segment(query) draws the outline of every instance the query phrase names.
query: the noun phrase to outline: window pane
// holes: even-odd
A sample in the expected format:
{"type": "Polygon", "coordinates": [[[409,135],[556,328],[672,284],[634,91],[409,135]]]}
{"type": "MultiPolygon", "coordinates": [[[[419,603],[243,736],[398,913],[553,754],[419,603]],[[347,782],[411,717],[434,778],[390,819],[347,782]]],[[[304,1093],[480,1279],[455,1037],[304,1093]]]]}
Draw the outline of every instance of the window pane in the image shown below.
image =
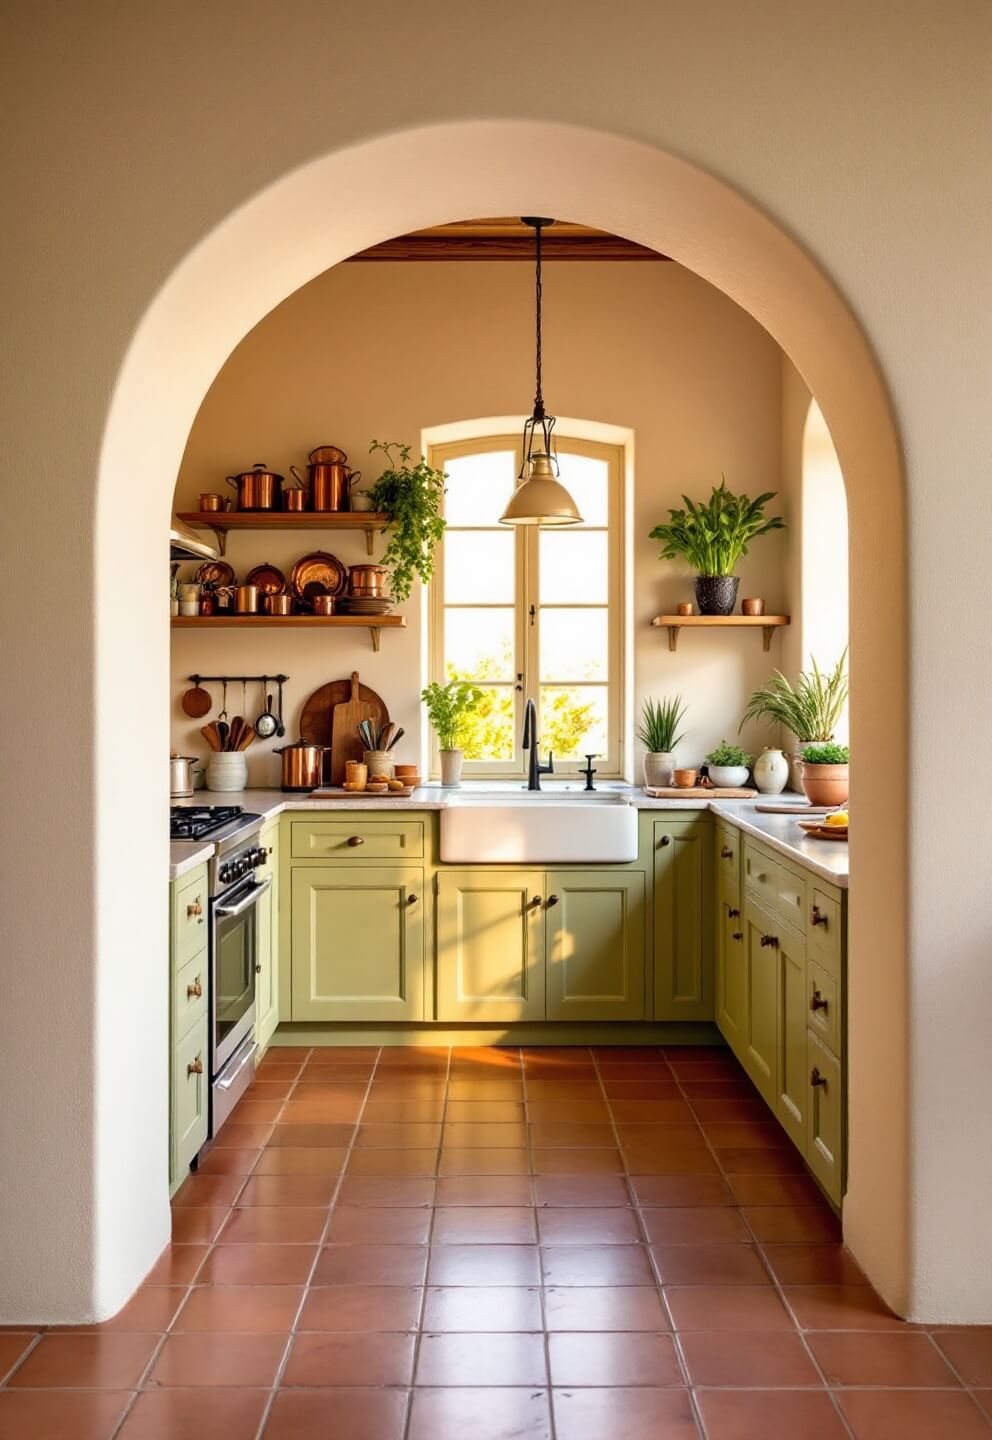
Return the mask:
{"type": "Polygon", "coordinates": [[[583,533],[580,529],[564,532],[542,530],[540,537],[540,601],[542,605],[579,602],[591,604],[606,603],[608,598],[608,538],[606,532],[583,533]]]}
{"type": "Polygon", "coordinates": [[[587,754],[605,755],[607,747],[607,691],[605,687],[557,686],[541,686],[541,720],[539,733],[542,756],[550,747],[556,757],[564,760],[582,758],[587,754]]]}
{"type": "Polygon", "coordinates": [[[514,534],[507,530],[478,532],[447,532],[444,541],[444,594],[446,603],[495,603],[512,604],[514,599],[514,534]]]}
{"type": "Polygon", "coordinates": [[[497,524],[516,484],[515,453],[511,450],[471,455],[449,460],[444,467],[449,478],[446,485],[445,516],[450,526],[484,526],[497,524]]]}
{"type": "Polygon", "coordinates": [[[514,680],[514,613],[512,608],[490,610],[446,608],[444,612],[444,656],[448,678],[483,680],[514,680]]]}
{"type": "Polygon", "coordinates": [[[608,612],[604,610],[541,609],[540,618],[540,681],[567,680],[606,681],[608,677],[608,612]]]}
{"type": "Polygon", "coordinates": [[[608,525],[609,467],[606,461],[559,451],[560,478],[575,500],[584,523],[593,526],[604,526],[608,525]]]}
{"type": "Polygon", "coordinates": [[[512,687],[486,687],[477,709],[465,719],[459,739],[467,760],[511,761],[513,757],[514,713],[515,692],[512,687]]]}

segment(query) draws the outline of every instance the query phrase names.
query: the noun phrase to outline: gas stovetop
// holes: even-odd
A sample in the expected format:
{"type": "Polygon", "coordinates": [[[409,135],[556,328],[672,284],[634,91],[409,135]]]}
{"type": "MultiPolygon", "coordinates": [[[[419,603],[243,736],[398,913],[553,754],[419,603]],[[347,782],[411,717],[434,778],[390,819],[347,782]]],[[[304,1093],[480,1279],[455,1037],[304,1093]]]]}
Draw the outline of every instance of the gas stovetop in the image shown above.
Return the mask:
{"type": "Polygon", "coordinates": [[[243,807],[239,806],[172,806],[170,813],[170,840],[198,840],[207,837],[239,820],[244,814],[243,807]]]}

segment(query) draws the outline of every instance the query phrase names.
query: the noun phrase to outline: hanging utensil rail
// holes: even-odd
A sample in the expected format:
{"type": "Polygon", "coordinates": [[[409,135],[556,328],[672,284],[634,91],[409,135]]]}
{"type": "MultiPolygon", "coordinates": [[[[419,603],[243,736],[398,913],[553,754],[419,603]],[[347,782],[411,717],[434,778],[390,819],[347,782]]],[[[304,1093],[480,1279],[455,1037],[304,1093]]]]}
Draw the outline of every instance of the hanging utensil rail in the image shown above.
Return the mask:
{"type": "Polygon", "coordinates": [[[203,682],[224,683],[245,685],[252,682],[265,683],[269,681],[285,684],[290,678],[287,674],[223,675],[206,675],[192,674],[187,677],[197,687],[203,682]]]}

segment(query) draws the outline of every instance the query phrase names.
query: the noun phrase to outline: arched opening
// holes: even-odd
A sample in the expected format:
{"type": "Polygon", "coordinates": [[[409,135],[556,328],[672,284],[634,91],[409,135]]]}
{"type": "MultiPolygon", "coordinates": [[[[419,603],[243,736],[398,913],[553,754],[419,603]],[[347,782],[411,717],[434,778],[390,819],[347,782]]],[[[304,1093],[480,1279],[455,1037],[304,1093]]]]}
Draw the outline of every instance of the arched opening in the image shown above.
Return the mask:
{"type": "Polygon", "coordinates": [[[97,913],[101,918],[95,992],[110,998],[120,987],[147,1010],[149,1026],[134,1034],[111,998],[98,1013],[93,1043],[99,1047],[94,1159],[95,1254],[79,1291],[79,1309],[105,1316],[118,1308],[167,1239],[165,1160],[159,1140],[166,1128],[165,1077],[145,1065],[147,1047],[163,1052],[167,1018],[161,976],[168,924],[160,879],[165,861],[165,798],[134,816],[119,775],[167,743],[168,629],[159,593],[144,580],[160,571],[176,472],[189,429],[206,388],[237,341],[286,295],[343,257],[400,231],[475,214],[559,213],[660,249],[725,292],[759,321],[793,359],[828,419],[849,491],[853,607],[865,618],[852,638],[852,736],[858,756],[853,801],[863,817],[852,854],[860,882],[851,894],[850,953],[873,955],[871,968],[852,963],[849,1023],[852,1101],[847,1236],[877,1286],[897,1309],[911,1305],[907,1244],[906,1040],[904,794],[890,779],[905,772],[904,497],[897,437],[883,385],[866,338],[822,270],[770,219],[719,180],[659,150],[599,132],[528,122],[466,122],[401,133],[320,158],[249,201],[189,254],[151,303],[122,367],[107,422],[97,497],[97,913]],[[137,690],[149,724],[122,736],[113,717],[130,711],[137,690]],[[129,1154],[135,1180],[126,1195],[114,1194],[114,1172],[123,1150],[129,1154]],[[144,507],[136,514],[132,505],[135,454],[143,456],[144,507]],[[883,555],[868,546],[880,510],[892,543],[883,555]],[[873,712],[868,677],[890,697],[884,716],[873,712]],[[128,506],[133,519],[126,554],[119,553],[120,516],[128,506]],[[144,1076],[143,1087],[122,1094],[117,1069],[144,1076]],[[136,958],[132,939],[138,926],[147,940],[136,958]],[[116,657],[136,657],[125,673],[116,657]]]}
{"type": "MultiPolygon", "coordinates": [[[[803,657],[815,656],[822,670],[833,666],[848,644],[849,620],[848,511],[844,480],[837,453],[821,409],[814,398],[810,404],[803,432],[801,480],[801,544],[802,558],[801,643],[803,657]]],[[[847,743],[850,723],[845,712],[837,731],[838,742],[847,743]]]]}

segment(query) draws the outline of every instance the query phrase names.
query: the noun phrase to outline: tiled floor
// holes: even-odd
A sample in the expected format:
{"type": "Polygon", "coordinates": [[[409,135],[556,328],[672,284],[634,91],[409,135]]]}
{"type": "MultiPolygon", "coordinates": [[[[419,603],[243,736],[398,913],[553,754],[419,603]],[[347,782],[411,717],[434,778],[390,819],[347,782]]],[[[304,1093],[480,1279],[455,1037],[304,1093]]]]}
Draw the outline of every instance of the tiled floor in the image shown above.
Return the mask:
{"type": "Polygon", "coordinates": [[[839,1242],[836,1221],[735,1063],[717,1051],[284,1049],[270,1050],[250,1092],[174,1205],[174,1242],[140,1291],[116,1320],[90,1330],[0,1331],[0,1440],[504,1440],[922,1440],[978,1440],[992,1433],[992,1330],[927,1330],[903,1324],[887,1313],[839,1242]]]}

